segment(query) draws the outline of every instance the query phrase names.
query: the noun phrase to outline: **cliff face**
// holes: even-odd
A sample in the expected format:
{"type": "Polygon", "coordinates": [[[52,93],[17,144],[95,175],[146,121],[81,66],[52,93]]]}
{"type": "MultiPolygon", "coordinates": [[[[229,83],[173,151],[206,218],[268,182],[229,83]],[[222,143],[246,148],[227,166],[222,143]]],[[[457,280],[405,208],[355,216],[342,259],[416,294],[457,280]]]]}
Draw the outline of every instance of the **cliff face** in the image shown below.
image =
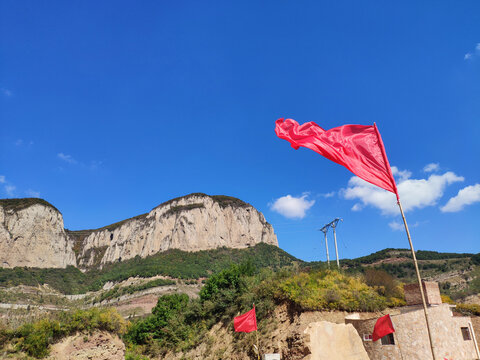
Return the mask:
{"type": "Polygon", "coordinates": [[[237,199],[221,196],[209,196],[202,194],[191,194],[191,195],[172,200],[157,207],[147,214],[104,228],[92,231],[89,235],[85,234],[83,240],[76,239],[82,242],[82,251],[78,257],[78,266],[86,267],[129,259],[137,256],[144,257],[170,249],[178,249],[186,251],[196,251],[212,249],[224,246],[230,248],[244,248],[262,242],[278,246],[276,236],[271,225],[266,222],[264,216],[253,207],[237,199]]]}
{"type": "Polygon", "coordinates": [[[62,215],[51,205],[39,199],[9,199],[0,201],[0,267],[20,267],[63,268],[69,265],[76,265],[76,260],[72,245],[67,239],[64,227],[62,215]]]}
{"type": "Polygon", "coordinates": [[[31,267],[64,267],[74,265],[83,268],[101,266],[107,263],[125,260],[137,256],[144,257],[170,249],[179,249],[185,251],[196,251],[214,249],[219,247],[238,248],[245,248],[261,242],[278,246],[277,238],[271,225],[266,222],[264,216],[249,204],[234,198],[223,196],[210,196],[203,194],[193,194],[171,200],[155,208],[148,213],[96,230],[72,231],[64,230],[62,216],[59,211],[45,201],[38,199],[22,199],[0,200],[0,267],[26,266],[31,267]]]}

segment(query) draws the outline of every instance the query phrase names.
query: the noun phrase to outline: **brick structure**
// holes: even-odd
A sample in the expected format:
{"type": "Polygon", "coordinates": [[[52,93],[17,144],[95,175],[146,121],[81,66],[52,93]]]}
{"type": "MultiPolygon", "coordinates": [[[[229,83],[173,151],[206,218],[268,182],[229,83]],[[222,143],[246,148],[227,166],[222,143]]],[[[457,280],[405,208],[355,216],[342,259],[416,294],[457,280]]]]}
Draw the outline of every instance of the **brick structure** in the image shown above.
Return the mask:
{"type": "MultiPolygon", "coordinates": [[[[363,341],[364,346],[371,360],[432,360],[431,353],[424,314],[422,306],[415,305],[402,308],[399,315],[391,315],[392,321],[396,330],[392,337],[394,344],[381,344],[389,342],[380,340],[374,342],[367,338],[372,334],[377,318],[364,320],[354,319],[345,319],[345,323],[350,323],[355,327],[363,341]]],[[[436,357],[436,360],[450,359],[461,360],[480,359],[473,338],[473,330],[470,317],[453,317],[450,304],[441,304],[428,307],[428,311],[436,357]]]]}
{"type": "MultiPolygon", "coordinates": [[[[427,305],[438,305],[442,303],[438,283],[434,282],[422,281],[423,288],[427,305]]],[[[418,284],[414,283],[415,284],[410,284],[404,285],[404,289],[405,297],[407,305],[421,305],[422,303],[421,295],[418,284]]]]}

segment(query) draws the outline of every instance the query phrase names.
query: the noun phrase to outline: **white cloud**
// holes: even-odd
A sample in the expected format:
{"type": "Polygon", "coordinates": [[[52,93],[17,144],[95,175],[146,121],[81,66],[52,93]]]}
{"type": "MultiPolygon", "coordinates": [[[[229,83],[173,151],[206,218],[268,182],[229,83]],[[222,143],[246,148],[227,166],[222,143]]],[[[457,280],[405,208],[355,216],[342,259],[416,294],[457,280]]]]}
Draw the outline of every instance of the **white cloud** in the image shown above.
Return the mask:
{"type": "Polygon", "coordinates": [[[5,176],[1,175],[0,176],[0,183],[5,183],[6,181],[5,176]]]}
{"type": "Polygon", "coordinates": [[[410,178],[412,174],[410,171],[406,170],[404,170],[400,171],[396,166],[392,166],[391,168],[392,172],[393,175],[399,178],[399,180],[404,180],[410,178]]]}
{"type": "MultiPolygon", "coordinates": [[[[401,231],[405,230],[405,228],[403,222],[397,221],[393,221],[388,224],[391,229],[395,231],[401,231]]],[[[414,228],[419,226],[421,224],[418,222],[413,223],[415,224],[408,224],[409,228],[414,228]]]]}
{"type": "Polygon", "coordinates": [[[70,155],[68,155],[63,153],[59,153],[58,152],[57,157],[66,162],[72,164],[77,164],[77,161],[70,155]]]}
{"type": "Polygon", "coordinates": [[[480,184],[476,184],[472,186],[468,186],[460,190],[456,196],[449,199],[447,203],[439,209],[443,212],[457,212],[462,210],[465,206],[470,205],[477,202],[480,202],[480,184]]]}
{"type": "Polygon", "coordinates": [[[335,196],[336,192],[334,191],[331,192],[323,194],[320,195],[323,196],[325,198],[330,198],[334,196],[335,196]]]}
{"type": "Polygon", "coordinates": [[[464,56],[464,60],[471,60],[475,57],[476,57],[480,56],[480,43],[477,43],[475,47],[475,50],[471,52],[466,53],[464,56]]]}
{"type": "Polygon", "coordinates": [[[15,195],[15,191],[16,187],[12,185],[5,185],[4,190],[5,188],[5,194],[6,192],[7,196],[13,197],[15,195]]]}
{"type": "MultiPolygon", "coordinates": [[[[410,174],[408,171],[399,171],[396,168],[395,172],[401,177],[397,182],[397,186],[404,211],[406,212],[415,209],[420,209],[429,206],[436,205],[437,201],[442,197],[446,186],[456,182],[464,181],[463,177],[458,176],[452,172],[447,172],[441,175],[433,174],[426,179],[411,179],[406,176],[410,174]]],[[[371,206],[380,209],[384,215],[393,215],[398,213],[395,195],[392,193],[375,186],[355,176],[350,179],[347,188],[342,191],[344,198],[352,200],[359,200],[363,206],[371,206]]],[[[359,206],[355,205],[352,210],[356,211],[360,210],[359,206]]]]}
{"type": "Polygon", "coordinates": [[[428,163],[423,169],[424,172],[434,172],[439,170],[439,163],[428,163]]]}
{"type": "Polygon", "coordinates": [[[400,231],[404,229],[404,225],[401,223],[397,221],[393,221],[388,224],[392,230],[396,231],[400,231]]]}
{"type": "Polygon", "coordinates": [[[356,205],[355,203],[351,209],[353,211],[359,211],[363,209],[363,208],[362,204],[358,203],[356,203],[356,205]]]}
{"type": "Polygon", "coordinates": [[[307,210],[311,208],[314,204],[316,200],[307,200],[308,194],[304,194],[300,197],[292,197],[291,195],[287,195],[279,198],[273,202],[274,203],[269,205],[271,210],[279,213],[284,216],[288,218],[304,218],[307,210]]]}
{"type": "Polygon", "coordinates": [[[40,192],[29,189],[25,191],[25,194],[30,197],[34,197],[36,198],[40,197],[40,192]]]}

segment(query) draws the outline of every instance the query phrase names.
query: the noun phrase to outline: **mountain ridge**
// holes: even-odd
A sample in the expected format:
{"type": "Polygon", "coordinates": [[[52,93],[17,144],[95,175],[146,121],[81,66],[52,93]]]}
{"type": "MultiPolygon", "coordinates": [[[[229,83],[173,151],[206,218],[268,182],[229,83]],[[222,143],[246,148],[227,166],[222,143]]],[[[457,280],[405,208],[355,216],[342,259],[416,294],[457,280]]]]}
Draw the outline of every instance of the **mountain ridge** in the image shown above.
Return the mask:
{"type": "Polygon", "coordinates": [[[239,199],[224,195],[209,195],[202,193],[194,193],[169,200],[155,207],[149,212],[96,229],[78,230],[69,230],[64,227],[61,212],[47,201],[39,198],[7,199],[0,199],[0,267],[28,266],[35,267],[65,267],[71,265],[85,269],[92,267],[101,267],[105,264],[132,258],[136,256],[144,257],[170,249],[179,249],[185,251],[195,251],[213,249],[220,247],[243,248],[262,242],[278,246],[278,242],[272,226],[265,219],[263,215],[251,205],[239,199]],[[39,262],[32,256],[22,256],[28,253],[45,254],[39,262]],[[13,249],[13,254],[7,249],[13,249]]]}

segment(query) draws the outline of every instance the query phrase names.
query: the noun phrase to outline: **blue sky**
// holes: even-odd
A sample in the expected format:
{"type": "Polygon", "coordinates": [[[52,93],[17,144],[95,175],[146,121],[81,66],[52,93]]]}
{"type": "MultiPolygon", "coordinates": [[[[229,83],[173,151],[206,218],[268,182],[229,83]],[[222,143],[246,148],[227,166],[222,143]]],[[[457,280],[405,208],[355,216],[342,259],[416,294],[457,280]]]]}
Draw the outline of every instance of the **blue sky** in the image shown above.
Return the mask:
{"type": "Polygon", "coordinates": [[[67,229],[95,228],[143,213],[171,198],[194,192],[231,195],[241,198],[258,208],[275,228],[281,248],[304,260],[325,260],[323,237],[318,229],[336,216],[344,219],[337,229],[340,257],[356,257],[388,247],[409,247],[404,232],[398,230],[400,217],[389,209],[390,199],[353,179],[350,172],[307,149],[295,150],[274,135],[274,120],[286,116],[301,122],[314,121],[326,129],[346,124],[378,124],[391,164],[397,168],[397,180],[406,182],[401,193],[416,249],[459,252],[480,252],[480,140],[480,3],[476,1],[387,2],[383,1],[290,2],[160,1],[52,1],[46,2],[1,0],[0,11],[0,197],[42,196],[62,211],[67,229]]]}

